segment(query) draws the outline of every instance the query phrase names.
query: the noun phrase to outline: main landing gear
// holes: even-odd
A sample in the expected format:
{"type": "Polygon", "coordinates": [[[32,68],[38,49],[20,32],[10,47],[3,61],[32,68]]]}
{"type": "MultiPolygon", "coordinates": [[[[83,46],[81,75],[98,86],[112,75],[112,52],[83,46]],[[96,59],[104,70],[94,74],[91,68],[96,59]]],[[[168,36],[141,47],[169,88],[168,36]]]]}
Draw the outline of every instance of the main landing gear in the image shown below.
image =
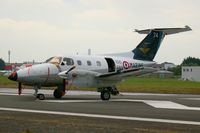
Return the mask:
{"type": "Polygon", "coordinates": [[[114,95],[118,95],[119,93],[119,92],[115,86],[113,87],[108,87],[102,88],[98,88],[98,92],[101,92],[101,95],[100,96],[102,100],[109,100],[111,96],[111,94],[114,95]]]}
{"type": "Polygon", "coordinates": [[[64,94],[65,96],[65,92],[61,90],[58,88],[56,89],[55,89],[53,94],[56,99],[60,99],[64,94]]]}
{"type": "Polygon", "coordinates": [[[58,86],[57,89],[55,89],[53,94],[56,99],[61,99],[62,97],[63,95],[64,97],[66,90],[65,92],[66,88],[66,84],[68,84],[68,81],[67,83],[64,79],[63,81],[63,85],[58,86]]]}

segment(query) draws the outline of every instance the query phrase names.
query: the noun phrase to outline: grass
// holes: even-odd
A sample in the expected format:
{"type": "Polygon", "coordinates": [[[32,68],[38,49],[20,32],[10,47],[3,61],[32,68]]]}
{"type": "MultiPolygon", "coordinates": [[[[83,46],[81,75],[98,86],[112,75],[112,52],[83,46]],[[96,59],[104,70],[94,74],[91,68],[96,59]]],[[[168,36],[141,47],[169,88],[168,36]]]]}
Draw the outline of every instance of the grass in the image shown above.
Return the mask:
{"type": "Polygon", "coordinates": [[[9,80],[7,77],[1,76],[0,77],[0,87],[6,87],[4,88],[8,87],[12,87],[16,88],[17,86],[17,82],[9,80]]]}
{"type": "Polygon", "coordinates": [[[159,93],[176,94],[200,94],[200,82],[183,81],[179,80],[176,78],[165,79],[153,78],[131,78],[118,85],[118,87],[120,91],[131,92],[151,93],[159,93]]]}
{"type": "MultiPolygon", "coordinates": [[[[147,93],[156,93],[175,94],[200,94],[200,82],[181,81],[176,78],[165,79],[153,78],[132,78],[128,79],[116,86],[120,92],[128,92],[147,93]]],[[[12,87],[16,88],[17,87],[17,83],[13,81],[8,80],[7,77],[4,77],[0,76],[0,87],[4,87],[4,88],[8,87],[12,87]]],[[[95,90],[96,92],[96,89],[92,88],[73,88],[72,91],[73,89],[80,90],[95,90]]]]}

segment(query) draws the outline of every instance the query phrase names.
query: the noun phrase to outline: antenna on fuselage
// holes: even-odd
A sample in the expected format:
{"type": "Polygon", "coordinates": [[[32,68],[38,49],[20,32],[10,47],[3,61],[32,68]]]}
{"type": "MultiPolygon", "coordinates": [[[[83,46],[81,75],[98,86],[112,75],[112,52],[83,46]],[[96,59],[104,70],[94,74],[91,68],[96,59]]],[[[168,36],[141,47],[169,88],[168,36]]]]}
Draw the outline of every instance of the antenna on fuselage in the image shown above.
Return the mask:
{"type": "Polygon", "coordinates": [[[91,55],[91,49],[88,49],[88,55],[91,55]]]}

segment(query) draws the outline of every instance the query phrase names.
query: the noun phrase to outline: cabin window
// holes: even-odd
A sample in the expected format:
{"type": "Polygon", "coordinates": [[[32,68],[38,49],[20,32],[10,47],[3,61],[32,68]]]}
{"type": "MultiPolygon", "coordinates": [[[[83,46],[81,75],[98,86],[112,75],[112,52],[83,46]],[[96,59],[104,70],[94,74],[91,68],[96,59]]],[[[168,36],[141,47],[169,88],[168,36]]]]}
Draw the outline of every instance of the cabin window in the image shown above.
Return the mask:
{"type": "Polygon", "coordinates": [[[87,65],[90,66],[92,65],[91,61],[87,61],[87,65]]]}
{"type": "Polygon", "coordinates": [[[101,62],[99,61],[97,61],[96,64],[97,66],[101,66],[101,62]]]}
{"type": "Polygon", "coordinates": [[[80,65],[82,65],[82,62],[79,60],[77,60],[77,64],[80,65]]]}
{"type": "Polygon", "coordinates": [[[65,62],[66,65],[74,65],[74,63],[73,59],[69,58],[65,58],[64,57],[63,62],[65,62]]]}

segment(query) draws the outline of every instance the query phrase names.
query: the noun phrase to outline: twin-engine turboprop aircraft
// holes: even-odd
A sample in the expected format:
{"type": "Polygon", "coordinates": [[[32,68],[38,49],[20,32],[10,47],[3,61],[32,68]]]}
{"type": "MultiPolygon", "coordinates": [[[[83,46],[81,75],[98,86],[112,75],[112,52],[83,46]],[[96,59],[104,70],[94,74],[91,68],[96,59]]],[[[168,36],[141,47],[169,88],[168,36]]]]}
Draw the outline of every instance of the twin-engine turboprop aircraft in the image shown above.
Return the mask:
{"type": "Polygon", "coordinates": [[[23,85],[27,85],[34,86],[35,92],[35,96],[41,100],[45,99],[44,94],[38,94],[38,90],[42,87],[46,87],[57,86],[57,89],[55,89],[53,94],[55,98],[61,98],[65,93],[67,88],[71,86],[84,87],[91,87],[96,88],[101,93],[100,95],[102,100],[109,100],[111,94],[114,95],[120,94],[119,93],[115,85],[120,82],[124,79],[131,76],[137,76],[157,71],[151,67],[155,63],[153,60],[159,48],[162,41],[166,35],[168,35],[192,30],[188,25],[183,28],[161,28],[157,29],[135,30],[135,31],[141,34],[148,34],[139,44],[136,48],[131,51],[123,53],[112,54],[106,55],[97,55],[99,56],[91,55],[85,56],[81,55],[55,56],[50,58],[44,63],[35,65],[21,69],[12,73],[8,78],[18,82],[18,92],[20,96],[23,85]]]}

